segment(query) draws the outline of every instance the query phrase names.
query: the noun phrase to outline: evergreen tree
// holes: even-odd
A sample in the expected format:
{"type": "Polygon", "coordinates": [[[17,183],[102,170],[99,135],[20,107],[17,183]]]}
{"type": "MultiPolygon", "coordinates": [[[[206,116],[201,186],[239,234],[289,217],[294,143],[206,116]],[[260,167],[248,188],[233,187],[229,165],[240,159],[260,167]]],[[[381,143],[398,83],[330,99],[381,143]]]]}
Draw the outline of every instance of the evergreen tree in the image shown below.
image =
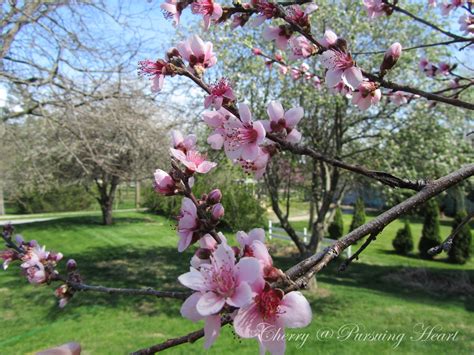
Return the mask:
{"type": "Polygon", "coordinates": [[[405,221],[404,227],[398,230],[396,236],[392,242],[393,247],[398,254],[405,255],[412,251],[414,246],[413,242],[413,238],[410,226],[408,221],[405,221]]]}
{"type": "Polygon", "coordinates": [[[342,237],[344,228],[343,223],[343,219],[342,212],[340,208],[341,207],[337,207],[335,213],[333,221],[328,228],[329,235],[331,239],[338,239],[342,237]]]}
{"type": "MultiPolygon", "coordinates": [[[[472,237],[470,227],[468,222],[461,229],[454,238],[453,243],[448,253],[449,261],[453,263],[462,264],[469,260],[471,251],[471,245],[472,237]]],[[[467,215],[466,211],[459,211],[456,215],[453,221],[452,230],[453,232],[461,222],[467,215]]]]}
{"type": "Polygon", "coordinates": [[[363,199],[360,196],[356,201],[354,208],[354,212],[353,217],[350,228],[350,231],[352,231],[365,223],[366,217],[365,212],[365,208],[363,199]]]}
{"type": "Polygon", "coordinates": [[[432,259],[432,256],[427,253],[429,249],[438,245],[441,243],[440,232],[439,212],[439,208],[436,200],[432,199],[425,206],[425,214],[423,227],[421,236],[418,247],[421,257],[425,259],[432,259]]]}

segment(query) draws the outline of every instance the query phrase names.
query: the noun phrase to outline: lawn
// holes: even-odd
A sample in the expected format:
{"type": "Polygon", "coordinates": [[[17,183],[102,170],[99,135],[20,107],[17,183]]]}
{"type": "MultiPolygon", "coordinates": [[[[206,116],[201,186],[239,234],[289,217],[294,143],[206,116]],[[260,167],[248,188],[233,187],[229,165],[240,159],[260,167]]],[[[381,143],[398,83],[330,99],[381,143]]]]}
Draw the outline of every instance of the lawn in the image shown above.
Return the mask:
{"type": "MultiPolygon", "coordinates": [[[[313,322],[308,328],[289,331],[300,336],[300,341],[288,341],[288,354],[346,354],[415,353],[420,354],[445,353],[470,354],[474,353],[473,295],[473,262],[463,266],[451,265],[440,260],[422,261],[414,257],[400,257],[391,252],[391,239],[401,224],[397,223],[386,230],[368,250],[344,273],[337,273],[337,261],[318,276],[318,290],[304,291],[313,308],[313,322]],[[438,335],[435,340],[419,339],[422,326],[438,335]],[[456,333],[453,340],[442,339],[441,333],[456,333]]],[[[77,294],[64,310],[57,308],[52,286],[33,287],[18,275],[18,268],[13,264],[0,278],[0,354],[29,354],[47,347],[73,340],[80,342],[84,349],[83,354],[123,354],[195,330],[202,326],[183,319],[179,315],[180,302],[175,300],[160,300],[149,297],[128,297],[86,293],[77,294]]],[[[159,289],[172,289],[176,287],[176,277],[187,271],[191,252],[177,254],[174,221],[143,213],[122,213],[117,216],[115,225],[107,227],[99,225],[99,216],[78,216],[18,226],[16,230],[28,239],[37,239],[50,249],[63,251],[66,258],[75,258],[86,283],[123,287],[153,287],[159,289]]],[[[255,341],[237,339],[228,325],[208,354],[234,353],[256,355],[258,348],[255,341]]],[[[284,269],[296,261],[285,247],[289,243],[272,241],[273,247],[278,246],[274,263],[284,269]]],[[[203,354],[202,339],[195,344],[178,346],[168,352],[174,354],[203,354]]],[[[412,224],[413,234],[418,237],[422,225],[412,224]]],[[[443,235],[449,234],[450,226],[442,226],[443,235]]]]}

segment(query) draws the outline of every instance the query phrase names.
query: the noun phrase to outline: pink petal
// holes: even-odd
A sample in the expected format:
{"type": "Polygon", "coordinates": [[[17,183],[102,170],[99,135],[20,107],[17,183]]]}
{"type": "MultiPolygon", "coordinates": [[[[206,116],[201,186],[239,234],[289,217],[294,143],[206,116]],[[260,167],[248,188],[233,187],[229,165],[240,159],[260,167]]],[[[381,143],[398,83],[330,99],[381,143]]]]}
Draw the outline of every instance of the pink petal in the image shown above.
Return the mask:
{"type": "Polygon", "coordinates": [[[197,303],[201,297],[201,293],[197,292],[195,293],[194,293],[186,299],[184,303],[182,304],[180,312],[182,316],[190,320],[195,322],[203,319],[203,315],[202,317],[197,311],[196,307],[197,303]]]}
{"type": "Polygon", "coordinates": [[[238,231],[236,234],[236,236],[237,240],[242,248],[246,245],[249,244],[249,237],[246,233],[242,231],[238,231]]]}
{"type": "Polygon", "coordinates": [[[173,149],[175,148],[170,148],[171,155],[175,158],[182,162],[187,160],[186,156],[181,150],[173,149]]]}
{"type": "Polygon", "coordinates": [[[207,140],[207,143],[211,145],[212,148],[218,150],[222,149],[222,147],[224,143],[224,138],[221,134],[217,133],[214,133],[209,136],[207,140]]]}
{"type": "Polygon", "coordinates": [[[261,120],[260,122],[264,128],[266,132],[271,132],[270,121],[271,120],[261,120]]]}
{"type": "Polygon", "coordinates": [[[267,112],[269,116],[272,121],[277,121],[282,118],[283,118],[285,114],[282,106],[280,102],[276,101],[271,101],[267,108],[267,112]]]}
{"type": "Polygon", "coordinates": [[[239,103],[238,106],[239,113],[241,118],[242,122],[249,122],[252,120],[252,116],[249,108],[248,105],[247,105],[243,103],[239,103]]]}
{"type": "Polygon", "coordinates": [[[261,324],[265,322],[260,313],[257,306],[253,301],[248,305],[244,306],[238,310],[238,312],[234,320],[234,328],[236,333],[240,336],[244,338],[253,338],[258,336],[261,324]]]}
{"type": "Polygon", "coordinates": [[[304,296],[298,291],[292,291],[284,296],[280,304],[279,310],[281,311],[280,318],[283,322],[286,327],[293,328],[300,328],[305,327],[311,323],[312,317],[312,313],[310,305],[304,296]]]}
{"type": "Polygon", "coordinates": [[[262,242],[262,244],[265,240],[265,230],[262,228],[254,228],[248,233],[249,239],[249,244],[255,240],[258,240],[262,242]]]}
{"type": "Polygon", "coordinates": [[[276,325],[274,329],[265,329],[267,336],[263,335],[259,339],[263,348],[271,353],[271,355],[284,355],[286,348],[286,341],[284,335],[284,330],[282,327],[278,332],[278,328],[276,325]],[[268,336],[268,334],[275,334],[278,336],[268,336]]]}
{"type": "Polygon", "coordinates": [[[158,92],[162,90],[164,79],[164,75],[157,75],[153,78],[152,83],[152,88],[151,88],[153,92],[158,92]]]}
{"type": "Polygon", "coordinates": [[[221,324],[221,320],[219,315],[212,315],[214,316],[210,316],[206,317],[205,322],[204,332],[205,334],[205,341],[204,348],[209,349],[215,341],[219,335],[220,334],[221,324]]]}
{"type": "Polygon", "coordinates": [[[286,37],[282,36],[278,36],[275,42],[278,49],[279,48],[281,50],[286,50],[286,49],[288,45],[288,39],[286,37]]]}
{"type": "Polygon", "coordinates": [[[269,41],[277,39],[279,35],[280,30],[279,27],[271,26],[267,26],[263,31],[262,35],[265,40],[269,41]]]}
{"type": "Polygon", "coordinates": [[[229,298],[227,298],[226,302],[231,306],[237,307],[239,308],[247,304],[252,300],[252,296],[253,294],[251,289],[248,283],[244,282],[243,282],[236,288],[233,295],[229,298]]]}
{"type": "Polygon", "coordinates": [[[187,212],[193,216],[197,216],[197,208],[193,201],[190,198],[184,197],[182,201],[182,210],[186,211],[187,212]]]}
{"type": "Polygon", "coordinates": [[[347,83],[350,86],[354,89],[358,87],[359,85],[363,80],[363,76],[361,70],[358,68],[354,66],[345,70],[344,71],[344,76],[347,83]]]}
{"type": "Polygon", "coordinates": [[[264,140],[266,135],[266,133],[265,129],[263,125],[260,121],[257,121],[253,123],[253,128],[257,133],[257,138],[256,142],[257,144],[261,144],[264,140]]]}
{"type": "Polygon", "coordinates": [[[217,268],[228,268],[233,269],[235,265],[235,254],[232,248],[226,244],[222,243],[221,242],[213,254],[213,256],[214,262],[217,268]]]}
{"type": "Polygon", "coordinates": [[[191,267],[190,268],[190,272],[183,274],[178,277],[178,281],[184,286],[196,291],[204,291],[206,288],[204,283],[204,279],[201,273],[197,270],[191,267]]]}
{"type": "Polygon", "coordinates": [[[256,159],[259,154],[260,149],[257,144],[248,144],[243,147],[241,155],[242,157],[242,159],[252,161],[256,159]]]}
{"type": "Polygon", "coordinates": [[[212,315],[217,313],[221,310],[225,303],[225,298],[211,291],[203,294],[197,303],[196,307],[198,312],[203,316],[207,316],[212,315]]]}
{"type": "Polygon", "coordinates": [[[328,70],[325,77],[326,85],[330,88],[331,88],[335,86],[341,81],[342,71],[343,70],[336,70],[328,69],[328,70]]]}
{"type": "Polygon", "coordinates": [[[273,262],[267,248],[261,241],[257,240],[253,241],[251,245],[251,249],[255,258],[260,261],[261,261],[264,266],[272,266],[273,262]]]}
{"type": "Polygon", "coordinates": [[[188,232],[179,232],[180,238],[178,242],[178,252],[182,252],[189,247],[190,243],[191,244],[193,233],[192,231],[188,232]]]}
{"type": "Polygon", "coordinates": [[[196,55],[197,57],[202,56],[206,55],[205,54],[204,49],[205,51],[205,45],[201,38],[197,35],[193,35],[190,40],[190,46],[195,56],[196,55]]]}
{"type": "Polygon", "coordinates": [[[244,257],[235,265],[236,269],[235,275],[240,282],[246,282],[251,283],[260,277],[262,277],[261,268],[260,264],[256,258],[252,257],[244,257]]]}
{"type": "Polygon", "coordinates": [[[205,174],[218,165],[214,162],[204,161],[197,167],[196,172],[205,174]]]}
{"type": "Polygon", "coordinates": [[[292,108],[285,113],[284,116],[286,123],[287,127],[290,128],[294,128],[299,122],[303,116],[304,115],[304,111],[302,107],[294,107],[296,108],[292,108]]]}
{"type": "Polygon", "coordinates": [[[300,142],[301,138],[302,138],[302,134],[297,130],[296,129],[292,129],[292,131],[287,135],[286,140],[287,142],[292,143],[296,143],[300,142]]]}

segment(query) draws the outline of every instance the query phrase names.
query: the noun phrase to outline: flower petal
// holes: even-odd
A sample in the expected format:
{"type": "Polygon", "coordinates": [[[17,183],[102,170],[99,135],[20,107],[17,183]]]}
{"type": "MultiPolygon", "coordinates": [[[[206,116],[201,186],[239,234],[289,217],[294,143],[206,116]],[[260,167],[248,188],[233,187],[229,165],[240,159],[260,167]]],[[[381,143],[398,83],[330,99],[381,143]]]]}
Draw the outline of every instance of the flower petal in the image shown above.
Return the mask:
{"type": "Polygon", "coordinates": [[[272,121],[277,121],[282,118],[283,118],[285,114],[282,106],[280,102],[276,101],[271,101],[267,108],[267,112],[269,116],[272,121]]]}
{"type": "Polygon", "coordinates": [[[197,311],[196,307],[197,303],[201,297],[202,294],[199,292],[195,292],[185,300],[181,307],[181,308],[180,312],[183,317],[195,322],[203,319],[204,317],[200,315],[197,311]]]}
{"type": "Polygon", "coordinates": [[[296,108],[292,108],[285,113],[284,116],[286,122],[286,126],[289,128],[294,128],[299,122],[303,116],[304,115],[304,111],[302,107],[294,107],[296,108]]]}
{"type": "Polygon", "coordinates": [[[312,313],[310,305],[304,296],[300,292],[296,291],[292,291],[284,296],[280,304],[279,310],[281,313],[280,318],[283,322],[285,327],[294,328],[299,328],[304,327],[310,324],[312,317],[312,313]]]}
{"type": "Polygon", "coordinates": [[[215,341],[219,335],[220,334],[221,324],[221,319],[219,315],[212,315],[214,316],[210,316],[206,317],[205,322],[204,332],[205,334],[205,341],[204,348],[209,349],[215,341]]]}
{"type": "Polygon", "coordinates": [[[235,265],[236,269],[236,276],[240,282],[247,282],[251,283],[260,277],[263,277],[261,267],[259,262],[256,258],[252,257],[245,257],[240,259],[238,263],[235,265]]]}
{"type": "Polygon", "coordinates": [[[178,281],[184,286],[196,291],[204,291],[205,289],[205,285],[204,281],[205,281],[202,275],[199,271],[192,267],[190,267],[190,272],[183,274],[178,277],[178,281]]]}
{"type": "Polygon", "coordinates": [[[203,294],[197,303],[196,307],[199,314],[203,316],[207,316],[212,315],[217,313],[221,310],[225,303],[225,298],[211,291],[203,294]]]}
{"type": "Polygon", "coordinates": [[[237,307],[239,308],[251,302],[253,293],[248,283],[246,282],[242,282],[235,290],[233,295],[231,297],[227,298],[226,302],[231,306],[237,307]]]}

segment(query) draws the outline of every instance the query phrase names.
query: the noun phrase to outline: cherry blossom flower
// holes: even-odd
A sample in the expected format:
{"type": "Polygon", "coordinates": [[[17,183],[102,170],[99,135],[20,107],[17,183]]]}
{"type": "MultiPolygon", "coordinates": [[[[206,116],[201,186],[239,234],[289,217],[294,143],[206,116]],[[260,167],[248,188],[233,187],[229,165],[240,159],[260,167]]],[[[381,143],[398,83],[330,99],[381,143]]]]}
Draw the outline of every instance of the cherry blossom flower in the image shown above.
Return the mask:
{"type": "Polygon", "coordinates": [[[341,94],[349,98],[352,97],[352,92],[353,92],[352,88],[347,85],[342,81],[340,81],[333,87],[328,90],[331,92],[337,94],[341,94]]]}
{"type": "Polygon", "coordinates": [[[278,70],[281,75],[286,75],[288,72],[288,67],[284,65],[278,64],[278,70]]]}
{"type": "Polygon", "coordinates": [[[256,47],[255,47],[253,48],[252,49],[252,54],[257,55],[255,56],[262,55],[262,53],[261,49],[260,49],[256,47]]]}
{"type": "Polygon", "coordinates": [[[288,59],[292,60],[309,57],[317,52],[317,47],[310,42],[306,37],[302,36],[298,36],[296,37],[292,37],[289,42],[289,45],[291,49],[291,52],[288,59]]]}
{"type": "Polygon", "coordinates": [[[222,198],[222,192],[218,189],[213,189],[207,196],[207,203],[211,204],[215,204],[220,202],[222,198]]]}
{"type": "Polygon", "coordinates": [[[199,292],[200,296],[196,304],[196,310],[202,316],[209,316],[217,314],[221,311],[225,304],[234,307],[241,307],[249,303],[252,297],[252,290],[251,285],[255,282],[263,282],[260,264],[257,259],[250,257],[243,257],[236,263],[235,253],[233,249],[225,243],[221,243],[210,256],[211,263],[201,265],[199,270],[191,267],[189,272],[178,277],[179,282],[185,286],[199,292]]]}
{"type": "Polygon", "coordinates": [[[189,66],[194,72],[198,76],[202,75],[205,70],[213,66],[217,63],[217,59],[213,51],[213,44],[210,42],[204,42],[198,35],[193,35],[185,41],[178,43],[177,48],[179,52],[184,59],[189,62],[189,66]]]}
{"type": "Polygon", "coordinates": [[[440,4],[441,12],[443,16],[448,16],[452,10],[454,10],[464,4],[464,0],[451,0],[451,3],[442,3],[440,4]]]}
{"type": "Polygon", "coordinates": [[[310,28],[309,14],[310,14],[318,9],[318,6],[313,3],[308,5],[304,11],[299,5],[292,5],[287,8],[287,19],[293,22],[305,30],[309,30],[310,28]]]}
{"type": "Polygon", "coordinates": [[[224,144],[225,136],[226,134],[224,125],[231,116],[235,118],[232,114],[225,109],[222,108],[216,111],[208,111],[204,112],[202,116],[204,121],[208,126],[214,130],[208,138],[207,141],[213,149],[220,150],[224,144]]]}
{"type": "Polygon", "coordinates": [[[172,156],[182,163],[187,169],[191,173],[197,172],[198,173],[204,174],[208,172],[215,167],[218,163],[207,161],[205,156],[194,150],[188,150],[186,154],[181,151],[176,149],[170,148],[170,153],[171,151],[172,156]]]}
{"type": "Polygon", "coordinates": [[[166,196],[170,196],[175,195],[176,191],[177,191],[176,183],[175,182],[169,174],[164,171],[160,169],[157,169],[154,174],[154,190],[159,193],[166,196]]]}
{"type": "Polygon", "coordinates": [[[236,160],[237,162],[245,172],[249,174],[253,174],[256,179],[260,179],[264,174],[266,170],[267,165],[270,158],[270,155],[264,146],[262,149],[259,149],[258,156],[253,160],[245,160],[241,158],[236,160]]]}
{"type": "Polygon", "coordinates": [[[374,18],[382,16],[386,14],[389,10],[386,4],[384,4],[382,0],[363,0],[363,4],[367,11],[368,15],[370,18],[374,18]]]}
{"type": "Polygon", "coordinates": [[[211,95],[206,96],[204,103],[205,108],[213,107],[217,110],[221,108],[223,104],[227,104],[231,101],[235,100],[235,96],[232,88],[228,79],[222,78],[214,84],[210,86],[211,95]]]}
{"type": "Polygon", "coordinates": [[[409,95],[401,91],[398,91],[391,93],[389,96],[390,101],[395,104],[395,105],[400,106],[407,103],[408,101],[409,95]]]}
{"type": "Polygon", "coordinates": [[[432,7],[436,7],[437,5],[437,0],[428,0],[428,6],[432,7]]]}
{"type": "Polygon", "coordinates": [[[148,60],[143,60],[138,63],[139,67],[138,71],[140,75],[145,76],[149,76],[152,81],[152,91],[157,92],[161,91],[163,86],[164,78],[167,75],[173,75],[167,67],[168,63],[161,59],[156,61],[148,60]]]}
{"type": "Polygon", "coordinates": [[[295,128],[303,116],[304,112],[303,108],[299,107],[292,108],[285,112],[280,102],[274,101],[267,106],[267,112],[270,120],[261,121],[267,133],[268,132],[279,134],[284,134],[285,140],[291,143],[298,143],[301,139],[301,133],[295,128]]]}
{"type": "Polygon", "coordinates": [[[58,273],[54,269],[58,261],[60,261],[63,257],[61,253],[52,253],[45,250],[45,246],[41,247],[36,245],[33,247],[28,247],[26,252],[21,259],[23,262],[21,266],[29,282],[33,284],[40,284],[48,281],[58,273]]]}
{"type": "Polygon", "coordinates": [[[465,35],[469,35],[474,33],[474,15],[469,14],[465,14],[459,18],[460,31],[463,31],[465,35]]]}
{"type": "Polygon", "coordinates": [[[180,16],[184,8],[188,6],[188,2],[180,0],[165,0],[165,2],[160,5],[160,6],[164,13],[165,17],[165,18],[174,20],[173,21],[173,25],[176,26],[179,24],[180,16]]]}
{"type": "Polygon", "coordinates": [[[451,66],[447,63],[442,62],[440,63],[439,63],[436,70],[436,74],[444,75],[448,75],[451,69],[451,66]]]}
{"type": "Polygon", "coordinates": [[[225,133],[224,140],[224,149],[227,156],[231,159],[236,159],[241,158],[245,160],[255,160],[259,154],[259,145],[265,140],[265,129],[260,121],[253,122],[251,112],[246,104],[241,103],[238,105],[240,120],[233,116],[229,116],[224,123],[224,129],[225,133]]]}
{"type": "Polygon", "coordinates": [[[286,25],[282,25],[278,26],[267,26],[264,30],[262,35],[265,40],[270,41],[274,41],[278,49],[284,50],[287,48],[289,40],[293,33],[292,29],[286,25]]]}
{"type": "Polygon", "coordinates": [[[189,150],[193,150],[195,148],[197,139],[196,135],[192,134],[190,134],[185,137],[183,135],[180,131],[174,130],[172,130],[171,133],[172,140],[171,142],[171,146],[175,149],[181,150],[184,154],[185,153],[189,150]]]}
{"type": "Polygon", "coordinates": [[[336,86],[341,80],[352,89],[356,88],[362,82],[363,78],[361,70],[355,66],[355,63],[350,54],[337,49],[333,50],[331,49],[324,52],[321,56],[321,62],[324,67],[328,69],[326,73],[326,79],[325,77],[326,84],[329,88],[336,86]]]}
{"type": "Polygon", "coordinates": [[[322,46],[326,48],[330,48],[331,46],[335,45],[338,38],[336,34],[332,31],[330,30],[326,30],[323,37],[318,41],[322,46]]]}
{"type": "Polygon", "coordinates": [[[178,245],[178,251],[181,252],[188,248],[191,243],[195,238],[195,234],[199,228],[200,224],[198,219],[197,210],[196,206],[190,198],[184,197],[182,201],[182,204],[179,216],[178,217],[178,234],[180,238],[178,245]]]}
{"type": "Polygon", "coordinates": [[[207,31],[209,28],[211,21],[217,22],[220,18],[222,16],[223,10],[221,6],[212,0],[196,0],[192,2],[191,7],[193,14],[199,14],[203,15],[204,21],[204,27],[207,31]]]}
{"type": "Polygon", "coordinates": [[[358,106],[362,110],[367,110],[371,105],[375,105],[380,101],[381,97],[381,93],[380,89],[378,89],[376,84],[372,82],[362,82],[357,89],[357,91],[353,93],[352,99],[352,103],[358,106]]]}
{"type": "Polygon", "coordinates": [[[222,218],[224,215],[224,208],[222,204],[220,203],[218,203],[214,205],[211,210],[211,215],[214,220],[218,220],[222,218]]]}
{"type": "Polygon", "coordinates": [[[311,82],[315,89],[320,90],[321,90],[321,81],[319,77],[315,75],[313,77],[312,75],[311,82]]]}
{"type": "Polygon", "coordinates": [[[438,68],[427,60],[428,59],[422,58],[419,63],[419,67],[428,77],[432,77],[435,76],[438,68]]]}
{"type": "Polygon", "coordinates": [[[300,328],[305,327],[310,324],[312,317],[311,307],[305,297],[299,292],[293,291],[285,295],[281,289],[272,289],[268,283],[263,284],[254,284],[254,290],[257,294],[249,304],[239,309],[234,321],[234,328],[237,334],[244,338],[256,338],[260,345],[261,353],[265,353],[266,349],[272,354],[284,354],[286,346],[284,334],[284,328],[300,328]],[[268,334],[278,334],[283,335],[278,337],[268,336],[268,334]]]}

